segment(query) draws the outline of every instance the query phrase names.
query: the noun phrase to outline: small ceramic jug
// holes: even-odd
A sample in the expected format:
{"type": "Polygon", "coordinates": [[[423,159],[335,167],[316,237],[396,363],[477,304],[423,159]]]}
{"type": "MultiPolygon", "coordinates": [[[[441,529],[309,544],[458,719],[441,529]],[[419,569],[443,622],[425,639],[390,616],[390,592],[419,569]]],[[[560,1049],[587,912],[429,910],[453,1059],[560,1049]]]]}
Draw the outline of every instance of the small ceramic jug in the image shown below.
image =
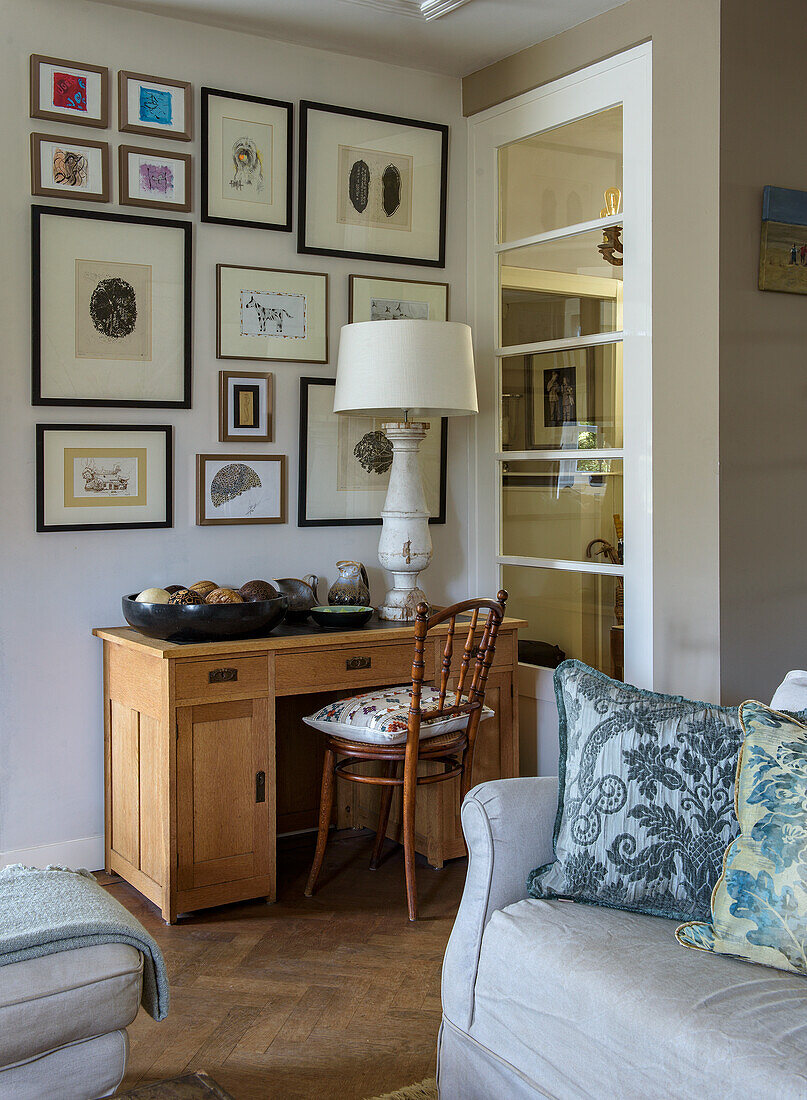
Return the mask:
{"type": "Polygon", "coordinates": [[[303,621],[308,618],[311,607],[317,604],[317,593],[318,579],[316,575],[306,575],[305,579],[289,578],[275,579],[274,583],[280,593],[288,598],[288,608],[286,614],[286,621],[291,622],[303,621]]]}
{"type": "Polygon", "coordinates": [[[342,561],[335,563],[340,575],[330,589],[328,595],[328,601],[330,605],[345,605],[368,606],[370,598],[368,577],[364,566],[361,562],[349,561],[342,561]]]}

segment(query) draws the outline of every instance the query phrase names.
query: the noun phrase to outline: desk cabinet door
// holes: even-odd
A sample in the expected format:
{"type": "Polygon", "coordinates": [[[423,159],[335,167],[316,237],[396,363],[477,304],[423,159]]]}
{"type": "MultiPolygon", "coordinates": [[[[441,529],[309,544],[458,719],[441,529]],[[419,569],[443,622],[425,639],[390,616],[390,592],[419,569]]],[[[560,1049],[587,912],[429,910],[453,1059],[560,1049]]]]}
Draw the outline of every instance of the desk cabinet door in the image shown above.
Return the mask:
{"type": "Polygon", "coordinates": [[[179,890],[191,890],[271,873],[270,825],[274,809],[274,786],[271,780],[274,756],[267,699],[252,699],[182,707],[177,710],[177,837],[179,890]]]}

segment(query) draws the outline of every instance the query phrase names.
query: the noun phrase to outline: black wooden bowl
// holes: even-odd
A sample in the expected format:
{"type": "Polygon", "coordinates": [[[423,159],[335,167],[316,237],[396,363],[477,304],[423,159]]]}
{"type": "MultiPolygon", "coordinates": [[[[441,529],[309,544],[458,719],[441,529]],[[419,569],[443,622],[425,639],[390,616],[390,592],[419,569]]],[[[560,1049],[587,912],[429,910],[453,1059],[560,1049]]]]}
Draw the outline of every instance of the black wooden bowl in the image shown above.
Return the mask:
{"type": "Polygon", "coordinates": [[[353,605],[338,605],[336,606],[316,606],[311,608],[310,613],[315,622],[322,628],[331,630],[356,629],[366,624],[372,616],[374,609],[370,607],[353,605]]]}
{"type": "Polygon", "coordinates": [[[198,642],[250,636],[262,636],[269,633],[283,621],[289,599],[284,595],[271,600],[230,604],[158,604],[137,602],[135,594],[122,597],[122,609],[125,620],[133,628],[146,636],[174,642],[198,642]]]}

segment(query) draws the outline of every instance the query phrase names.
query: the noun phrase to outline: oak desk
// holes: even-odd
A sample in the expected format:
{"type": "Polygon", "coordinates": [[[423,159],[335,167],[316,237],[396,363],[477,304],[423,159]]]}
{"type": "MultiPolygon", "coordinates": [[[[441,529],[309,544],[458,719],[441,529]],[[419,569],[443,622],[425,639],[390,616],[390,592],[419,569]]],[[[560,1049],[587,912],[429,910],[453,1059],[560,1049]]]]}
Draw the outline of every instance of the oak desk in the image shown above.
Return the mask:
{"type": "MultiPolygon", "coordinates": [[[[261,896],[276,900],[276,833],[316,827],[324,738],[300,721],[330,700],[379,686],[410,682],[415,625],[373,621],[360,631],[328,632],[312,626],[282,626],[267,637],[182,645],[148,638],[129,628],[94,629],[103,644],[105,751],[105,868],[121,876],[161,909],[164,920],[173,923],[178,913],[261,896]]],[[[504,619],[485,696],[496,717],[479,726],[473,782],[518,774],[517,633],[521,620],[504,619]]],[[[416,848],[435,866],[465,853],[459,820],[457,780],[418,789],[416,848]]],[[[337,797],[338,825],[375,828],[378,788],[341,782],[337,797]]],[[[440,657],[447,625],[434,629],[427,642],[425,682],[439,681],[440,657]]],[[[401,817],[394,801],[387,835],[397,840],[401,817]]]]}

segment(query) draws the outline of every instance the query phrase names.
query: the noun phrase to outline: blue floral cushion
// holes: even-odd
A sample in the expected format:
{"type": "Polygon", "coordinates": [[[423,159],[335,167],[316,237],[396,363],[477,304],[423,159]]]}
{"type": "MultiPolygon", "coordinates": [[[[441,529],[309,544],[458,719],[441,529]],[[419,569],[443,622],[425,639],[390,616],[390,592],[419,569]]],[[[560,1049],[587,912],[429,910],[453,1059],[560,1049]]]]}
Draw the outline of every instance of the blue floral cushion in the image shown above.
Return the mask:
{"type": "Polygon", "coordinates": [[[554,672],[560,735],[560,791],[554,838],[555,861],[531,872],[527,888],[531,898],[566,898],[675,919],[700,919],[709,915],[711,890],[719,876],[725,847],[739,832],[733,811],[734,777],[742,737],[737,709],[646,691],[615,681],[577,661],[566,661],[554,672]]]}
{"type": "Polygon", "coordinates": [[[684,946],[712,951],[807,975],[807,727],[786,713],[776,712],[758,702],[745,702],[739,710],[745,737],[737,770],[736,803],[741,835],[730,844],[725,854],[724,867],[713,894],[711,921],[686,923],[676,930],[676,938],[684,946]]]}

